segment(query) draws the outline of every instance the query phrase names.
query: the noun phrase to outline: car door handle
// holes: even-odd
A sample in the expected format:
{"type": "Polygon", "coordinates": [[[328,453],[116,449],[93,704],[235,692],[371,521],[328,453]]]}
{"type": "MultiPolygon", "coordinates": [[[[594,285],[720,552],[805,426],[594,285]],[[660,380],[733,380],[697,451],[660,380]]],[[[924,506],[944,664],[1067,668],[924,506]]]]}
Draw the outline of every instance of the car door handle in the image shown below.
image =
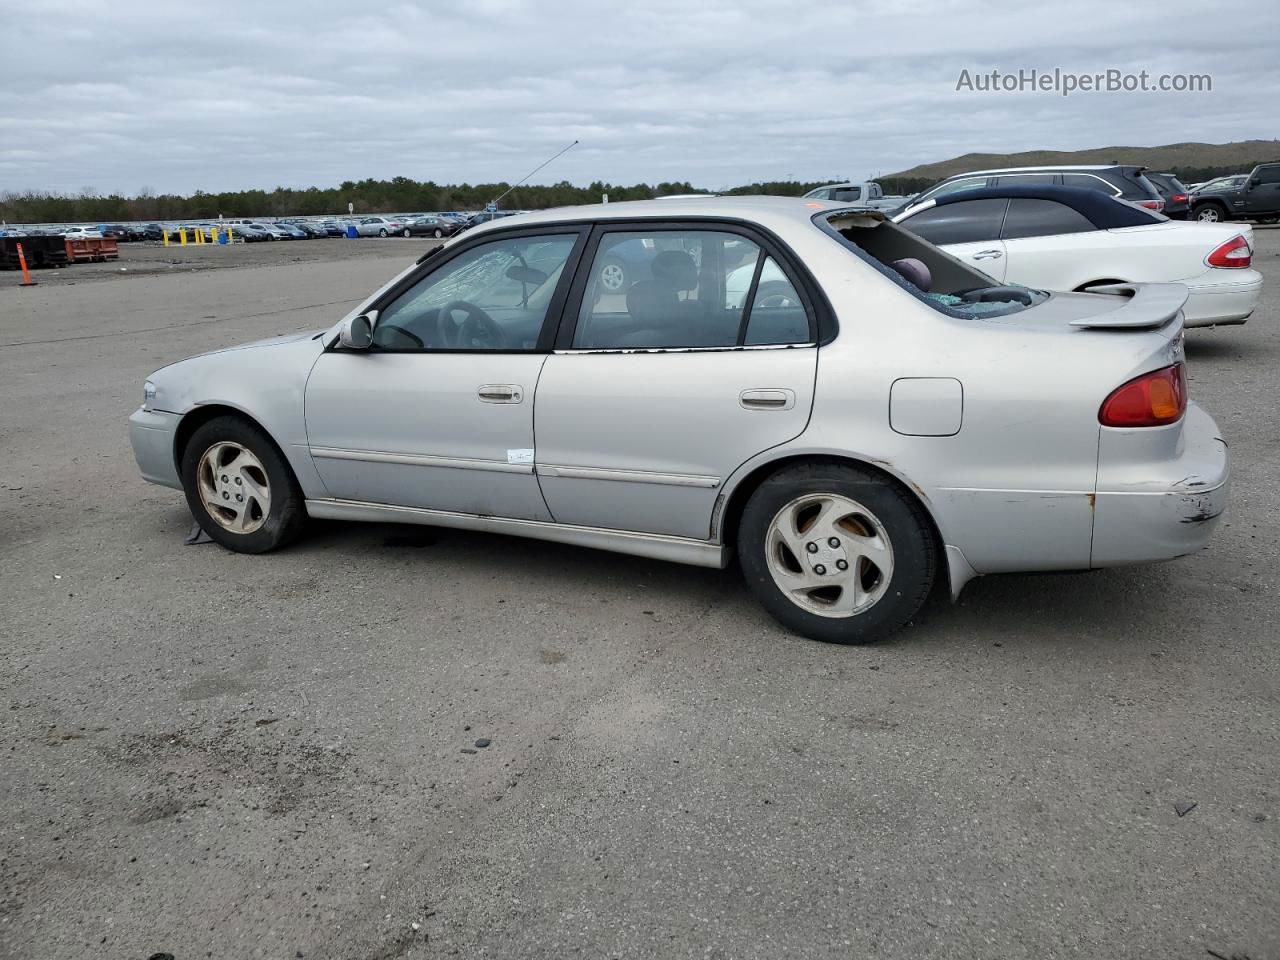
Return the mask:
{"type": "Polygon", "coordinates": [[[743,408],[751,410],[786,410],[794,407],[795,399],[794,391],[784,388],[754,388],[741,391],[739,398],[739,403],[743,408]]]}
{"type": "Polygon", "coordinates": [[[991,250],[985,250],[974,254],[973,259],[978,260],[999,258],[1003,255],[1001,251],[993,249],[991,250]]]}
{"type": "Polygon", "coordinates": [[[510,384],[487,384],[479,387],[478,396],[483,402],[496,403],[510,403],[517,404],[522,402],[523,396],[522,388],[518,385],[510,384]]]}

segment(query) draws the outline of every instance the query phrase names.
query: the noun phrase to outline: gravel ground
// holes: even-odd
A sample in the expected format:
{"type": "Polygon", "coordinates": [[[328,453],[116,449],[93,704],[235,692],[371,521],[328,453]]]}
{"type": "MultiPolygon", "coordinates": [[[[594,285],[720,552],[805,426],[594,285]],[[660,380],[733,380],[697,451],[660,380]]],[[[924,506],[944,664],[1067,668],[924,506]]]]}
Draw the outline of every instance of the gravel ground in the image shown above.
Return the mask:
{"type": "Polygon", "coordinates": [[[1078,575],[989,577],[969,585],[958,607],[938,603],[895,639],[871,648],[829,647],[787,635],[751,601],[738,575],[494,536],[377,525],[325,525],[293,549],[259,558],[181,544],[191,520],[180,495],[139,480],[124,430],[146,373],[168,361],[226,344],[328,324],[425,248],[430,241],[318,241],[218,248],[127,247],[120,263],[42,273],[31,290],[0,273],[0,682],[7,708],[0,723],[0,958],[187,958],[613,957],[1005,957],[1280,958],[1280,691],[1276,395],[1280,394],[1280,231],[1261,229],[1256,263],[1270,278],[1263,305],[1247,326],[1188,334],[1192,394],[1214,414],[1231,443],[1236,486],[1228,515],[1208,551],[1167,565],[1078,575]]]}

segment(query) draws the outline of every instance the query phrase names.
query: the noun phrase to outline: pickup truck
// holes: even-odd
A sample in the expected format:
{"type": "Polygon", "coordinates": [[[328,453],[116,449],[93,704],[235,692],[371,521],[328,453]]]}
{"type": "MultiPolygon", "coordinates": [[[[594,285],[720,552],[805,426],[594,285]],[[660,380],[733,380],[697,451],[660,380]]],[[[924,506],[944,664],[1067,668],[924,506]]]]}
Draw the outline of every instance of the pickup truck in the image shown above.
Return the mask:
{"type": "Polygon", "coordinates": [[[1255,220],[1264,223],[1273,223],[1280,219],[1280,162],[1259,164],[1243,183],[1233,188],[1229,183],[1192,193],[1190,219],[1209,222],[1243,219],[1255,220]]]}
{"type": "Polygon", "coordinates": [[[828,200],[876,210],[888,211],[900,207],[907,198],[899,197],[885,196],[880,185],[874,181],[849,182],[825,185],[810,191],[803,196],[808,199],[828,200]]]}

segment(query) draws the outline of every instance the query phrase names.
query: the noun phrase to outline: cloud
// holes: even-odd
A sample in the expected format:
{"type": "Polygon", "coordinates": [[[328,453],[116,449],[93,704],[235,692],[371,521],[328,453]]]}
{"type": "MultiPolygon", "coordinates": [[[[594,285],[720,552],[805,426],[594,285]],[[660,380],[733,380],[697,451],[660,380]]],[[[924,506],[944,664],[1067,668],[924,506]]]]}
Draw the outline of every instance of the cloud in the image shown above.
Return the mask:
{"type": "Polygon", "coordinates": [[[366,3],[302,0],[192,4],[118,0],[109,5],[76,4],[72,16],[54,18],[29,5],[6,12],[0,50],[7,74],[0,95],[0,189],[135,191],[145,184],[161,192],[336,184],[342,180],[401,175],[444,182],[515,180],[576,137],[582,142],[536,179],[627,183],[685,179],[713,187],[774,178],[864,177],[968,152],[1275,137],[1271,39],[1280,33],[1280,8],[1253,7],[1243,36],[1236,18],[1207,15],[1202,6],[1176,0],[1156,9],[1087,0],[1071,4],[1070,16],[994,2],[982,6],[927,0],[909,8],[884,2],[814,4],[654,0],[642,5],[578,0],[366,3]],[[1142,94],[965,93],[955,89],[960,72],[1057,68],[1082,73],[1106,70],[1212,74],[1212,93],[1142,94]]]}

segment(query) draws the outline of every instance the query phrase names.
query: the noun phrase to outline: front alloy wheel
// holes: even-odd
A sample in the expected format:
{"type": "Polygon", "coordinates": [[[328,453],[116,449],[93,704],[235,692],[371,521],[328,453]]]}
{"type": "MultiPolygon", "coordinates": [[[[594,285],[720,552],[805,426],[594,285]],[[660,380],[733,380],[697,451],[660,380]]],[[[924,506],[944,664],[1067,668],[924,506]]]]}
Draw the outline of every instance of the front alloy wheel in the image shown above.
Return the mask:
{"type": "Polygon", "coordinates": [[[1200,208],[1196,213],[1196,219],[1201,222],[1220,222],[1223,218],[1221,211],[1217,206],[1212,204],[1200,208]]]}
{"type": "Polygon", "coordinates": [[[276,445],[260,427],[240,416],[219,416],[198,427],[187,442],[182,455],[181,470],[184,491],[193,516],[211,538],[232,551],[247,553],[263,553],[286,543],[299,535],[306,520],[303,494],[289,466],[276,445]]]}
{"type": "Polygon", "coordinates": [[[196,469],[201,498],[210,517],[226,529],[239,534],[253,533],[261,528],[269,514],[271,502],[270,483],[264,466],[251,451],[234,441],[216,442],[203,453],[196,469]]]}

